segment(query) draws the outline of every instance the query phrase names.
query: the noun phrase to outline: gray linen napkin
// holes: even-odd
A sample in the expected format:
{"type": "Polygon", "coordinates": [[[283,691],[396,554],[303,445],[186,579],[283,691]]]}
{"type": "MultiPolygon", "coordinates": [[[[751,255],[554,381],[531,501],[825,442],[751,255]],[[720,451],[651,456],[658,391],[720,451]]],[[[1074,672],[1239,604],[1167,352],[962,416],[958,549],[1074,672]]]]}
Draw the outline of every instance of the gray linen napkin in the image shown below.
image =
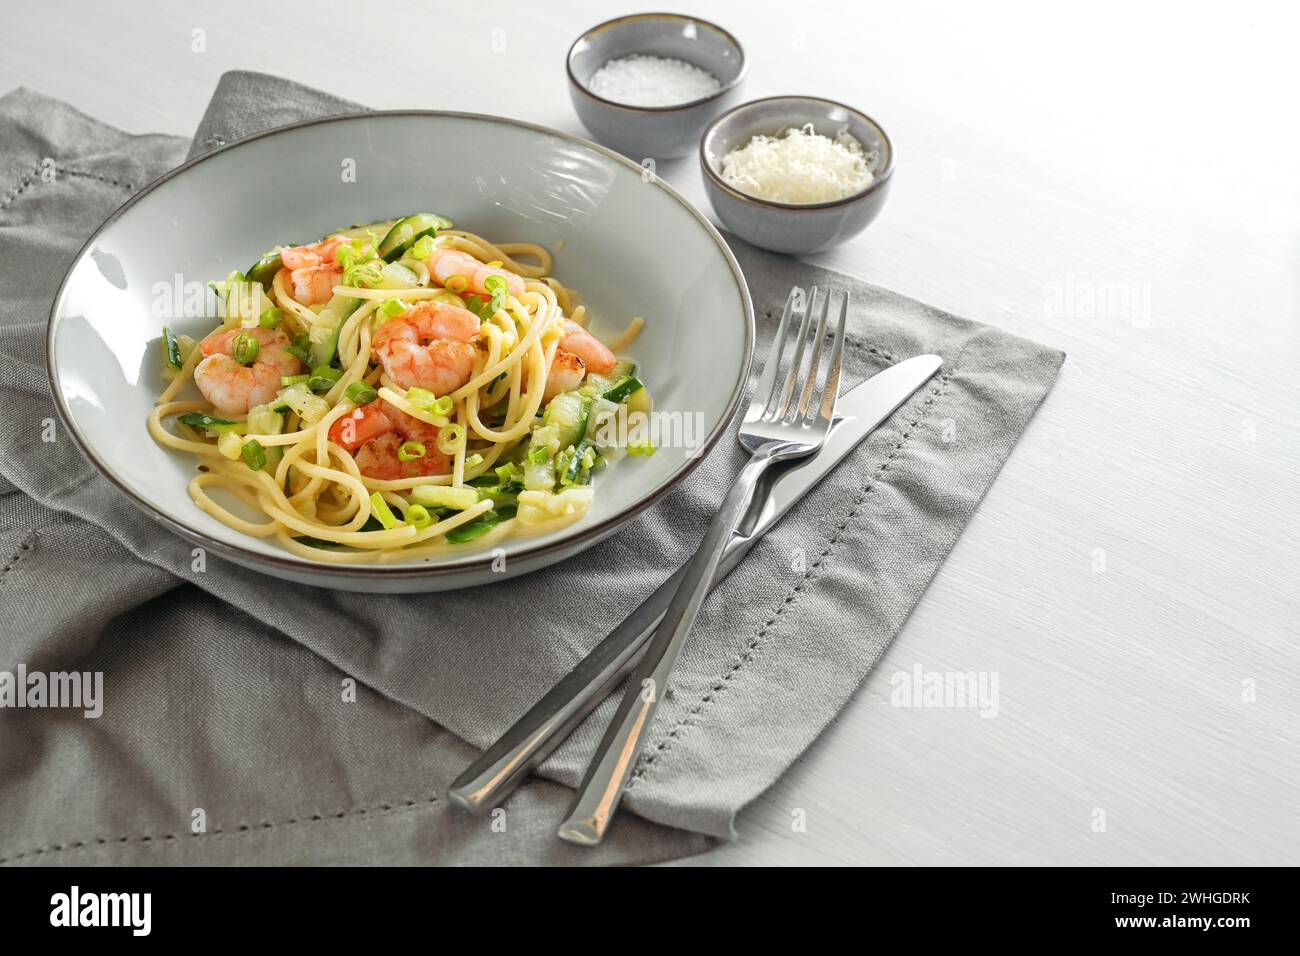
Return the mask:
{"type": "MultiPolygon", "coordinates": [[[[944,356],[945,368],[784,520],[714,594],[690,639],[660,713],[656,740],[634,774],[625,805],[631,811],[595,854],[551,839],[578,779],[615,703],[609,700],[494,819],[473,820],[436,797],[452,778],[603,636],[602,628],[574,631],[569,607],[581,601],[593,621],[613,622],[687,557],[742,458],[726,440],[673,495],[606,542],[552,569],[469,592],[393,598],[302,588],[261,577],[208,556],[205,570],[194,570],[190,545],[153,524],[92,470],[57,424],[42,369],[45,317],[58,280],[85,236],[130,192],[178,161],[187,144],[172,137],[129,137],[30,92],[0,98],[0,398],[0,586],[0,669],[104,670],[104,716],[90,721],[74,711],[0,710],[0,760],[8,784],[0,793],[0,862],[638,862],[690,854],[734,835],[734,815],[775,780],[836,714],[900,628],[1054,380],[1063,354],[862,283],[733,242],[759,311],[759,355],[774,326],[771,310],[792,283],[814,282],[852,290],[855,303],[845,374],[850,386],[900,358],[931,350],[944,356]],[[207,832],[193,834],[201,809],[207,832]]],[[[190,149],[194,155],[269,126],[351,107],[332,97],[264,74],[234,73],[224,76],[190,149]]]]}

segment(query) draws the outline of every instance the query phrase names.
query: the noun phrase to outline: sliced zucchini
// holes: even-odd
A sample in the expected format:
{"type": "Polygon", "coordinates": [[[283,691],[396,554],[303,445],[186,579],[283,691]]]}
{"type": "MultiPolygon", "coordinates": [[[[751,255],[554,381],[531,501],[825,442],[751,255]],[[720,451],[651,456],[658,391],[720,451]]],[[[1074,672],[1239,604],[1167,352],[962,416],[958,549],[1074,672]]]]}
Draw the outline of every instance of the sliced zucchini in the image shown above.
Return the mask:
{"type": "Polygon", "coordinates": [[[173,371],[179,371],[183,364],[183,358],[178,337],[168,327],[163,326],[161,342],[164,354],[165,365],[173,371]]]}
{"type": "Polygon", "coordinates": [[[635,393],[643,388],[641,381],[634,376],[627,376],[611,388],[603,393],[601,397],[608,401],[618,404],[623,404],[635,393]]]}
{"type": "Polygon", "coordinates": [[[270,403],[274,409],[286,405],[298,414],[303,428],[310,428],[330,411],[329,403],[323,398],[312,393],[306,383],[299,383],[282,390],[277,399],[270,403]]]}
{"type": "Polygon", "coordinates": [[[384,221],[366,224],[357,224],[344,229],[334,231],[322,237],[322,241],[338,236],[342,236],[349,240],[364,239],[373,234],[377,237],[384,237],[400,220],[391,219],[384,221]]]}
{"type": "Polygon", "coordinates": [[[336,356],[340,332],[346,320],[363,303],[362,299],[336,295],[330,299],[326,306],[319,314],[319,322],[312,327],[309,334],[310,340],[310,364],[313,368],[330,365],[336,356]]]}
{"type": "Polygon", "coordinates": [[[561,482],[564,486],[589,484],[591,480],[591,472],[597,462],[597,452],[593,443],[587,440],[583,440],[574,447],[567,450],[560,459],[563,468],[557,467],[561,482]]]}
{"type": "Polygon", "coordinates": [[[504,521],[514,517],[517,509],[514,505],[510,504],[494,510],[488,511],[472,520],[449,531],[444,535],[448,541],[454,543],[463,543],[479,537],[492,528],[504,521]]]}
{"type": "MultiPolygon", "coordinates": [[[[254,406],[249,410],[247,422],[249,435],[277,435],[282,433],[284,422],[282,414],[274,409],[273,404],[254,406]]],[[[280,463],[283,452],[281,446],[264,446],[267,470],[273,474],[280,463]]]]}
{"type": "Polygon", "coordinates": [[[214,417],[202,412],[193,412],[179,416],[178,421],[191,427],[205,429],[211,433],[243,432],[246,426],[246,422],[214,417]]]}
{"type": "Polygon", "coordinates": [[[262,257],[247,270],[246,277],[248,281],[261,283],[264,290],[271,288],[276,273],[281,269],[283,264],[279,249],[264,253],[262,257]]]}
{"type": "Polygon", "coordinates": [[[430,213],[418,213],[400,220],[389,230],[380,243],[378,252],[381,257],[390,262],[396,261],[422,234],[426,234],[429,230],[446,229],[452,228],[453,223],[445,217],[430,213]]]}
{"type": "Polygon", "coordinates": [[[634,376],[636,369],[635,362],[620,360],[607,375],[598,375],[594,373],[589,373],[584,384],[580,390],[593,397],[602,395],[626,378],[634,376]]]}
{"type": "Polygon", "coordinates": [[[576,391],[559,393],[547,404],[546,415],[547,424],[556,427],[556,441],[561,449],[577,444],[586,434],[592,400],[576,391]]]}
{"type": "Polygon", "coordinates": [[[391,289],[412,289],[418,287],[419,283],[417,275],[414,271],[398,262],[394,261],[387,264],[381,270],[382,280],[372,288],[391,289]]]}
{"type": "Polygon", "coordinates": [[[555,459],[549,455],[540,453],[534,456],[531,452],[524,464],[524,489],[532,491],[553,491],[555,484],[555,459]]]}
{"type": "Polygon", "coordinates": [[[220,453],[226,458],[233,461],[238,460],[242,457],[244,442],[241,434],[234,432],[224,432],[219,435],[217,446],[220,453]]]}
{"type": "Polygon", "coordinates": [[[413,488],[410,495],[412,501],[427,508],[450,508],[456,510],[463,510],[477,504],[479,500],[478,491],[472,487],[462,487],[454,488],[446,486],[423,485],[413,488]]]}

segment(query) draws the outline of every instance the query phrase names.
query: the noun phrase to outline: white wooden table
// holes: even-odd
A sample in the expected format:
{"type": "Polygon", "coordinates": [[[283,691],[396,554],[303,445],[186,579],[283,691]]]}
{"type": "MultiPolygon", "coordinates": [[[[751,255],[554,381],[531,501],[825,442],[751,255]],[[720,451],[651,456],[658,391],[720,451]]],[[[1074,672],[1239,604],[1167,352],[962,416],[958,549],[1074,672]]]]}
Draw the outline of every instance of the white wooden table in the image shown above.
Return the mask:
{"type": "MultiPolygon", "coordinates": [[[[751,58],[747,97],[812,92],[865,109],[891,132],[900,157],[891,201],[868,233],[817,261],[938,306],[1063,348],[1070,354],[1057,385],[910,621],[854,701],[798,765],[741,817],[740,843],[700,858],[700,863],[1300,863],[1300,505],[1300,403],[1297,398],[1300,219],[1293,37],[1297,27],[1270,8],[1099,3],[1072,15],[1033,5],[802,2],[798,4],[701,3],[691,10],[736,32],[751,58]],[[999,675],[1000,713],[891,707],[891,675],[921,665],[926,671],[982,671],[999,675]]],[[[562,57],[584,27],[646,4],[582,3],[311,3],[309,23],[295,20],[288,4],[146,2],[123,7],[48,0],[33,8],[1,0],[6,39],[0,58],[0,92],[25,84],[132,132],[191,133],[221,72],[238,67],[278,73],[381,108],[418,106],[492,112],[582,133],[568,102],[562,57]]],[[[659,167],[669,181],[706,209],[693,159],[659,167]]]]}

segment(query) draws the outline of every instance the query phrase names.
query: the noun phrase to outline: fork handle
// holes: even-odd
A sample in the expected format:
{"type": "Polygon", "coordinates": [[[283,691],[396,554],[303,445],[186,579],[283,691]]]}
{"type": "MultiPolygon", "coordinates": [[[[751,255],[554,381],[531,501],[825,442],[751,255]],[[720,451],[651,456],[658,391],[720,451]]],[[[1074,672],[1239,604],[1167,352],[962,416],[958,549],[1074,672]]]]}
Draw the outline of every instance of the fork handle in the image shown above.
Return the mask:
{"type": "Polygon", "coordinates": [[[681,583],[643,657],[632,674],[620,706],[604,736],[567,817],[557,833],[563,839],[586,846],[600,843],[613,819],[635,762],[651,732],[659,698],[713,581],[726,546],[735,527],[748,510],[761,477],[775,463],[789,456],[795,445],[787,442],[770,442],[760,447],[741,471],[706,532],[695,555],[685,567],[681,583]]]}

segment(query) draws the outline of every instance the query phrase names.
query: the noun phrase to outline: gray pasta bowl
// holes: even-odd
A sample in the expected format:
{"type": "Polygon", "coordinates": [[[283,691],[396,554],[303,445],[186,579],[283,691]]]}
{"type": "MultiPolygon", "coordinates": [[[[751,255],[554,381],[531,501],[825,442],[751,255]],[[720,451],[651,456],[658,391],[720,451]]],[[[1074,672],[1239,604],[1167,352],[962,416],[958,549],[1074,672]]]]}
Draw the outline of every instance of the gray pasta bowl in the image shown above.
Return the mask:
{"type": "Polygon", "coordinates": [[[620,17],[595,26],[578,37],[565,58],[571,99],[581,122],[596,140],[638,161],[648,158],[670,159],[689,155],[696,147],[704,127],[737,99],[746,71],[745,53],[736,38],[716,24],[693,17],[668,13],[647,13],[620,17]],[[592,75],[610,60],[638,54],[681,60],[715,75],[722,85],[717,92],[683,104],[649,107],[625,105],[595,94],[589,88],[592,75]]]}
{"type": "MultiPolygon", "coordinates": [[[[353,114],[301,123],[251,137],[183,165],[135,195],[99,228],[75,257],[53,303],[47,345],[50,382],[58,409],[88,459],[141,510],[191,543],[249,568],[310,585],[388,593],[438,590],[494,582],[557,562],[607,537],[681,481],[719,439],[740,397],[751,357],[754,333],[751,301],[738,265],[720,236],[701,214],[663,182],[643,180],[640,166],[602,147],[549,129],[495,117],[451,112],[397,111],[353,114]],[[660,409],[692,423],[691,437],[642,458],[620,462],[597,478],[595,503],[578,523],[539,536],[507,538],[491,551],[471,544],[450,553],[389,563],[319,563],[231,527],[196,506],[186,489],[196,472],[196,457],[160,446],[145,426],[164,383],[160,346],[162,325],[198,339],[215,327],[211,314],[194,314],[188,303],[203,302],[206,281],[243,267],[273,245],[308,242],[349,223],[368,222],[432,208],[493,241],[536,241],[556,252],[555,277],[584,296],[596,334],[611,338],[634,316],[645,317],[644,331],[629,350],[660,409]],[[347,161],[356,175],[339,175],[347,161]]],[[[188,560],[190,546],[178,542],[178,560],[188,560]]]]}
{"type": "Polygon", "coordinates": [[[894,167],[894,147],[882,127],[867,115],[835,101],[806,96],[779,96],[745,103],[718,117],[706,130],[700,144],[699,155],[704,184],[713,207],[727,228],[755,246],[777,252],[791,254],[813,253],[838,245],[863,231],[879,214],[890,189],[894,167]],[[730,150],[745,145],[754,135],[776,135],[792,127],[802,127],[811,122],[816,132],[831,137],[844,130],[875,155],[872,183],[853,195],[827,202],[799,204],[777,202],[749,195],[724,180],[721,160],[730,150]]]}

